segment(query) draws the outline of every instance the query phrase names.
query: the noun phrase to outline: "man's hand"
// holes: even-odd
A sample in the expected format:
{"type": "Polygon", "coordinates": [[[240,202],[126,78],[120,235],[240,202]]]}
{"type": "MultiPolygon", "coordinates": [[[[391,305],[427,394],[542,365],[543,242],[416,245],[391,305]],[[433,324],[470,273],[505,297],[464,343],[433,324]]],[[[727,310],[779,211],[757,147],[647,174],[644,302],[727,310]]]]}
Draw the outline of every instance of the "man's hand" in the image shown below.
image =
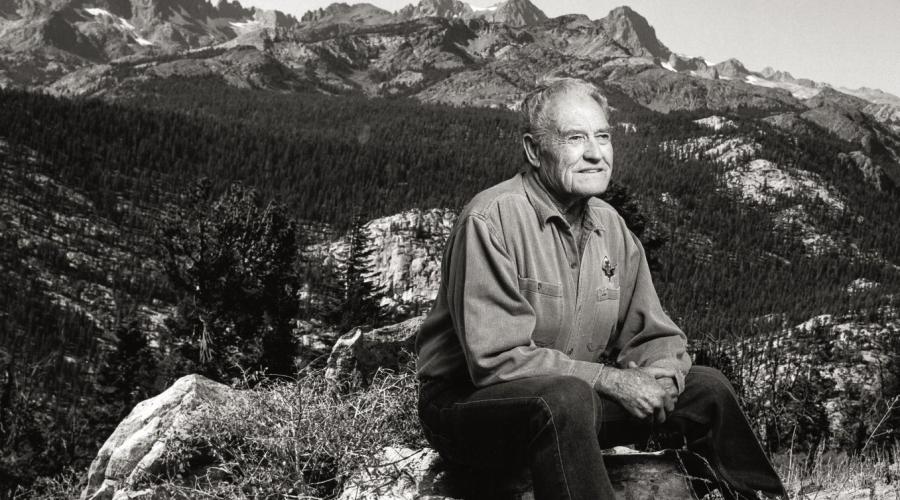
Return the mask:
{"type": "MultiPolygon", "coordinates": [[[[643,419],[653,415],[658,423],[665,420],[666,412],[674,408],[674,400],[671,396],[671,392],[658,381],[664,379],[674,380],[675,371],[669,368],[653,367],[640,368],[630,362],[628,369],[618,369],[606,366],[601,374],[600,388],[601,392],[617,401],[630,413],[638,418],[643,419]]],[[[677,390],[672,383],[673,394],[677,395],[677,390]]]]}
{"type": "Polygon", "coordinates": [[[670,377],[662,377],[655,380],[663,389],[666,393],[665,402],[664,406],[665,410],[662,421],[665,421],[665,416],[671,413],[674,409],[675,404],[679,395],[678,389],[675,382],[675,379],[670,377]]]}

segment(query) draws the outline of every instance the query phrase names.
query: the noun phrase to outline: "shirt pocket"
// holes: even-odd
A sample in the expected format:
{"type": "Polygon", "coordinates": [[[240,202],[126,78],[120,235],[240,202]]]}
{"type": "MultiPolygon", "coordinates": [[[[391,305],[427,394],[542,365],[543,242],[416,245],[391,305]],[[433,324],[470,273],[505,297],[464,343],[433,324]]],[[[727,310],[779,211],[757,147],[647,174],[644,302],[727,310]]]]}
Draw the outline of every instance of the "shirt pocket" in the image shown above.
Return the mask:
{"type": "Polygon", "coordinates": [[[618,301],[620,297],[620,289],[618,276],[615,276],[610,279],[606,279],[604,284],[597,289],[597,302],[610,301],[618,301]]]}
{"type": "Polygon", "coordinates": [[[563,314],[563,300],[561,283],[555,283],[528,278],[518,277],[518,283],[520,292],[526,299],[532,307],[535,313],[535,325],[532,335],[532,339],[536,345],[543,347],[553,347],[559,337],[563,314]]]}
{"type": "Polygon", "coordinates": [[[597,300],[601,302],[611,300],[618,301],[620,297],[620,289],[604,286],[597,289],[597,300]]]}

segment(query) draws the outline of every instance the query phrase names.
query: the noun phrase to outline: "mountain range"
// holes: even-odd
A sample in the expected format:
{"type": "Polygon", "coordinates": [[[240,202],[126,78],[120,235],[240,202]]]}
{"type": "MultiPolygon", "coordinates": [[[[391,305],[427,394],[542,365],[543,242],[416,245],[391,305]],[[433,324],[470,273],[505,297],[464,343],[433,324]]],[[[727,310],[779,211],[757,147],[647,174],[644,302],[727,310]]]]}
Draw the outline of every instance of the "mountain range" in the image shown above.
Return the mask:
{"type": "Polygon", "coordinates": [[[817,125],[858,146],[873,162],[900,183],[900,97],[872,89],[844,90],[770,68],[752,72],[735,58],[714,64],[702,58],[678,54],[660,41],[649,21],[629,7],[617,7],[601,20],[575,14],[550,19],[528,0],[510,0],[484,9],[455,0],[423,0],[393,13],[367,3],[333,5],[305,13],[299,20],[278,12],[267,12],[222,1],[215,6],[199,0],[123,0],[98,4],[92,0],[56,0],[50,7],[19,0],[7,0],[0,23],[0,59],[6,63],[0,73],[1,85],[40,87],[59,95],[103,95],[113,98],[127,94],[136,83],[150,79],[215,77],[238,87],[378,96],[406,96],[428,103],[513,108],[536,80],[547,75],[567,75],[593,80],[609,92],[623,94],[636,105],[663,112],[704,109],[721,112],[745,107],[767,113],[773,125],[798,131],[808,124],[817,125]]]}

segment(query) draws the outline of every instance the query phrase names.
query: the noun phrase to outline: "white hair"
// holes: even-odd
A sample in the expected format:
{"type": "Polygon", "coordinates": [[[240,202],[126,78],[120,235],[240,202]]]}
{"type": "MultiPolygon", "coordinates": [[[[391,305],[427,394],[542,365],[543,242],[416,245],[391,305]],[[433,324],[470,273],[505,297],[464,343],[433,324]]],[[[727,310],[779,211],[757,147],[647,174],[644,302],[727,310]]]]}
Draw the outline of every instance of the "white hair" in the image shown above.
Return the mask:
{"type": "Polygon", "coordinates": [[[609,115],[609,108],[606,98],[594,84],[581,79],[565,77],[552,77],[540,80],[535,89],[528,93],[521,104],[520,110],[525,122],[525,132],[539,138],[543,137],[549,130],[549,125],[545,110],[548,103],[556,96],[567,94],[583,95],[591,98],[598,103],[608,119],[609,115]]]}

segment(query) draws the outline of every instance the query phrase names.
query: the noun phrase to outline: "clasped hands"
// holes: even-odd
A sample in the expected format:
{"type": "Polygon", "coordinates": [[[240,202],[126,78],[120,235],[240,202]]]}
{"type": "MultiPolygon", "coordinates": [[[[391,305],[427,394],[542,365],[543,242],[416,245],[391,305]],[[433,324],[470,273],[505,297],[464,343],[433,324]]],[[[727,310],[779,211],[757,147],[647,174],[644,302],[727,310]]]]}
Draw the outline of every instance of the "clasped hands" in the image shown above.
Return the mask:
{"type": "Polygon", "coordinates": [[[636,363],[630,361],[627,368],[621,369],[606,367],[601,374],[601,392],[617,401],[630,413],[641,420],[652,416],[654,422],[661,423],[666,420],[666,416],[672,412],[679,393],[675,383],[675,370],[670,368],[654,367],[638,367],[636,363]]]}

